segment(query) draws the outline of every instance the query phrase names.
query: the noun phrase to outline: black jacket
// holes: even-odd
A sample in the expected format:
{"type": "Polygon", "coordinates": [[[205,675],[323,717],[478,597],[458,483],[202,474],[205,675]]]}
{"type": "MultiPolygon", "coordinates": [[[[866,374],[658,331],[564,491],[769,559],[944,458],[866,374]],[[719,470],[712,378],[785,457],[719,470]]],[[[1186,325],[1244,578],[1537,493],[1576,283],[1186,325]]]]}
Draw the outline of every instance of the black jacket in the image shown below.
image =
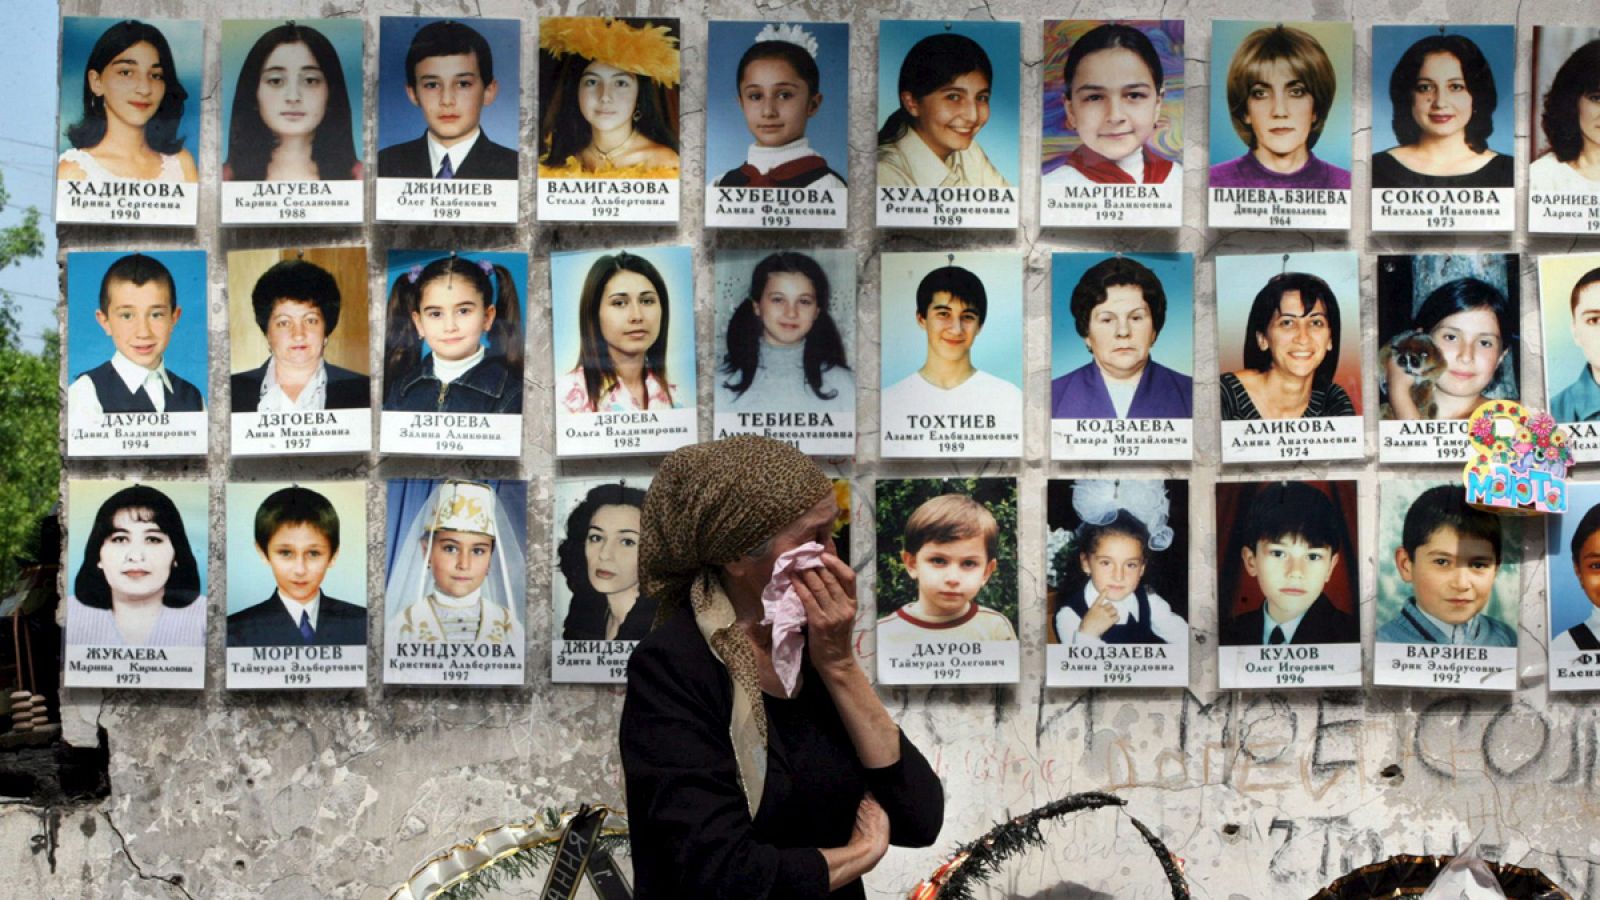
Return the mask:
{"type": "MultiPolygon", "coordinates": [[[[370,408],[369,377],[324,362],[327,378],[326,409],[347,409],[370,408]]],[[[260,367],[231,375],[232,411],[236,413],[252,413],[257,411],[262,387],[268,363],[263,363],[260,367]]]]}
{"type": "MultiPolygon", "coordinates": [[[[104,413],[155,413],[155,408],[145,391],[130,392],[110,361],[106,362],[84,373],[81,377],[87,377],[93,385],[104,413]]],[[[197,388],[167,368],[167,376],[170,386],[164,389],[165,411],[169,413],[204,411],[204,400],[197,388]]]]}
{"type": "MultiPolygon", "coordinates": [[[[1289,645],[1337,643],[1356,643],[1360,641],[1359,622],[1355,616],[1340,610],[1323,593],[1308,608],[1289,645]]],[[[1221,632],[1221,645],[1226,646],[1260,646],[1264,644],[1263,636],[1265,605],[1225,622],[1221,632]]]]}
{"type": "MultiPolygon", "coordinates": [[[[604,596],[589,590],[574,596],[568,614],[563,622],[562,640],[603,640],[606,622],[609,611],[604,596]]],[[[621,624],[614,640],[623,641],[639,641],[648,633],[656,615],[657,602],[641,594],[621,624]]]]}
{"type": "Polygon", "coordinates": [[[382,410],[397,412],[441,412],[507,414],[521,415],[522,411],[522,385],[519,374],[512,373],[501,356],[489,356],[447,385],[434,376],[434,357],[428,353],[420,366],[410,370],[387,387],[382,410]]]}
{"type": "MultiPolygon", "coordinates": [[[[486,132],[481,132],[467,157],[453,170],[455,178],[494,180],[517,180],[519,172],[517,151],[494,143],[488,139],[486,132]]],[[[426,133],[419,138],[381,149],[378,158],[378,178],[434,178],[437,173],[432,170],[426,133]]]]}
{"type": "MultiPolygon", "coordinates": [[[[291,619],[275,592],[265,601],[228,616],[226,643],[230,647],[305,645],[297,623],[291,619]]],[[[367,641],[367,609],[323,595],[320,601],[312,645],[321,646],[365,645],[367,641]]]]}

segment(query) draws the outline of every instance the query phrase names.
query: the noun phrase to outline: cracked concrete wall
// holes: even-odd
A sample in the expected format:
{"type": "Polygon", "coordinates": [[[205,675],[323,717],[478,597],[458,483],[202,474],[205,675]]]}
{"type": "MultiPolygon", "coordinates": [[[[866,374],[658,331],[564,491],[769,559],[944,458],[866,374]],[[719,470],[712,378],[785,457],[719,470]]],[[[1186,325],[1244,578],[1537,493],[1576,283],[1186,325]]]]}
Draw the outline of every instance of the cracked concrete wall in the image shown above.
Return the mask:
{"type": "MultiPolygon", "coordinates": [[[[368,96],[374,96],[373,45],[381,13],[523,17],[523,83],[532,83],[536,15],[626,13],[684,17],[684,225],[677,228],[452,228],[379,226],[290,230],[217,230],[219,60],[213,50],[205,62],[202,223],[196,234],[64,229],[62,248],[203,246],[210,254],[212,338],[222,341],[226,250],[299,244],[365,244],[379,263],[388,247],[528,248],[534,253],[526,453],[522,464],[463,464],[472,476],[530,478],[530,684],[515,690],[383,690],[321,694],[227,694],[221,688],[221,590],[215,590],[209,688],[198,694],[73,691],[66,704],[69,735],[91,741],[97,721],[110,734],[112,797],[97,807],[61,811],[0,806],[0,893],[20,897],[379,898],[429,851],[497,824],[583,801],[623,801],[613,733],[621,689],[550,684],[547,615],[551,477],[607,471],[605,463],[555,464],[550,433],[547,256],[553,249],[681,241],[696,248],[700,346],[711,347],[709,258],[717,248],[773,246],[778,235],[708,233],[695,226],[703,181],[704,44],[708,17],[847,20],[855,24],[852,70],[875,72],[876,19],[950,14],[950,6],[929,0],[708,2],[688,8],[666,2],[526,4],[503,0],[255,0],[223,6],[188,0],[66,0],[66,14],[203,18],[213,48],[222,16],[357,16],[366,21],[368,96]]],[[[862,338],[862,440],[854,475],[1010,473],[1022,479],[1022,685],[995,689],[884,689],[885,702],[946,779],[949,812],[941,848],[1072,790],[1113,789],[1186,860],[1196,896],[1248,900],[1304,896],[1351,867],[1398,852],[1448,852],[1479,834],[1497,858],[1543,867],[1578,898],[1600,899],[1600,719],[1591,696],[1552,696],[1542,687],[1544,564],[1527,565],[1522,619],[1524,687],[1511,697],[1396,691],[1218,693],[1213,659],[1214,577],[1210,540],[1192,541],[1193,690],[1110,692],[1043,689],[1043,487],[1047,477],[1112,472],[1112,467],[1048,463],[1048,260],[1053,249],[1192,250],[1197,256],[1197,417],[1216,420],[1212,257],[1218,253],[1354,248],[1363,254],[1364,367],[1373,369],[1372,254],[1389,251],[1512,249],[1531,254],[1572,251],[1575,242],[1542,238],[1370,237],[1365,196],[1358,193],[1348,236],[1214,232],[1203,227],[1204,101],[1187,109],[1187,226],[1176,234],[1120,231],[953,235],[874,233],[868,192],[855,194],[848,236],[796,235],[792,244],[852,247],[859,255],[863,336],[876,333],[879,251],[985,247],[1026,253],[1028,413],[1024,461],[983,466],[889,465],[876,460],[876,346],[862,338]]],[[[1162,897],[1158,873],[1119,813],[1087,813],[1047,831],[1051,849],[1022,858],[993,882],[987,897],[1162,897]]],[[[1527,150],[1527,52],[1532,24],[1600,22],[1592,0],[1497,3],[1481,0],[1285,0],[1270,11],[1285,18],[1356,20],[1356,159],[1367,155],[1370,25],[1376,22],[1506,22],[1519,25],[1518,151],[1527,150]]],[[[1207,84],[1211,18],[1259,18],[1261,5],[1238,0],[1059,3],[983,0],[956,14],[1023,21],[1023,171],[1037,171],[1041,19],[1162,15],[1190,20],[1187,74],[1191,86],[1207,84]]],[[[203,463],[70,464],[70,475],[174,476],[209,480],[218,512],[227,478],[368,477],[373,528],[372,583],[380,583],[381,478],[436,473],[423,461],[367,457],[352,461],[232,461],[219,452],[203,463]]],[[[1377,465],[1370,463],[1266,467],[1283,476],[1360,478],[1363,621],[1372,633],[1377,465]]],[[[1199,428],[1194,468],[1142,466],[1140,474],[1191,476],[1197,534],[1208,534],[1219,458],[1215,429],[1199,428]]],[[[938,850],[892,852],[868,881],[872,896],[897,896],[938,862],[938,850]]],[[[862,186],[872,165],[873,81],[866,77],[851,98],[852,165],[862,186]]],[[[1536,311],[1524,301],[1526,399],[1543,400],[1536,311]]],[[[871,528],[857,528],[856,559],[870,559],[871,528]]],[[[1037,222],[1037,195],[1029,179],[1022,220],[1037,222]]],[[[211,388],[226,385],[225,355],[214,356],[211,388]]],[[[870,520],[870,487],[860,485],[857,521],[870,520]]],[[[702,429],[709,426],[709,379],[701,377],[702,429]]],[[[1530,257],[1523,268],[1523,297],[1536,297],[1530,257]]],[[[214,415],[213,446],[226,447],[225,419],[214,415]]],[[[533,92],[523,92],[522,124],[532,122],[533,92]]],[[[212,557],[212,584],[221,585],[222,558],[212,557]]]]}

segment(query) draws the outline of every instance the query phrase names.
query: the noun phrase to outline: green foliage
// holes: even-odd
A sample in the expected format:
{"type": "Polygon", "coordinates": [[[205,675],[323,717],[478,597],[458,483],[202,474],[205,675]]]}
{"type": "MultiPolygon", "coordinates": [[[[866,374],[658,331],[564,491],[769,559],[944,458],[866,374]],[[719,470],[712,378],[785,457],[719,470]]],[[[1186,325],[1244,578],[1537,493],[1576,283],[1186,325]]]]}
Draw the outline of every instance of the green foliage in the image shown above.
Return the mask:
{"type": "MultiPolygon", "coordinates": [[[[38,518],[48,512],[57,499],[60,464],[58,441],[59,395],[59,340],[55,334],[46,334],[42,354],[36,355],[23,351],[15,308],[9,297],[0,290],[0,592],[7,591],[18,573],[20,557],[26,556],[38,518]]],[[[43,244],[38,211],[30,207],[20,225],[0,229],[0,271],[23,258],[41,255],[43,244]]],[[[10,197],[0,179],[0,206],[10,197]]]]}
{"type": "Polygon", "coordinates": [[[916,598],[916,585],[909,577],[901,561],[902,537],[905,522],[922,502],[947,493],[967,494],[995,515],[999,530],[998,568],[976,599],[979,604],[1006,615],[1014,624],[1017,620],[1018,601],[1017,528],[1017,481],[1009,478],[933,478],[926,479],[881,480],[876,485],[877,555],[877,576],[876,599],[879,616],[886,615],[916,598]]]}

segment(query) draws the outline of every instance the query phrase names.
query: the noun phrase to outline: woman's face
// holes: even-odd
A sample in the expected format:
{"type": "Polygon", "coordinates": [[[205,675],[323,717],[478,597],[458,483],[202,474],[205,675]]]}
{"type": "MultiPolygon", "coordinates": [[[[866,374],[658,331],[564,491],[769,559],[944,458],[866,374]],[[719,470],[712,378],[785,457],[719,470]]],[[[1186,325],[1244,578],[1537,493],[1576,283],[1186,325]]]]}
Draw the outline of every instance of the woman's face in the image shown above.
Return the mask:
{"type": "Polygon", "coordinates": [[[966,150],[990,118],[990,81],[979,72],[969,72],[957,77],[947,84],[926,95],[914,98],[909,92],[900,94],[902,105],[913,118],[913,128],[935,154],[944,159],[953,153],[966,150]]]}
{"type": "Polygon", "coordinates": [[[94,95],[103,99],[107,116],[140,129],[155,115],[166,93],[165,74],[157,49],[149,42],[139,42],[119,53],[99,72],[88,72],[90,89],[94,95]]]}
{"type": "Polygon", "coordinates": [[[659,338],[662,315],[660,299],[653,283],[644,275],[630,271],[621,271],[611,277],[604,287],[598,314],[600,335],[614,356],[635,357],[642,356],[659,338]]]}
{"type": "Polygon", "coordinates": [[[412,314],[413,323],[419,336],[440,359],[451,361],[467,359],[477,351],[483,337],[493,325],[496,309],[487,304],[475,287],[465,278],[434,278],[424,285],[417,311],[412,314]]]}
{"type": "Polygon", "coordinates": [[[1596,86],[1580,95],[1577,101],[1577,119],[1580,132],[1586,145],[1592,150],[1600,150],[1600,86],[1596,86]]]}
{"type": "Polygon", "coordinates": [[[1479,397],[1492,381],[1506,350],[1495,313],[1489,307],[1477,307],[1446,316],[1429,332],[1445,360],[1447,370],[1436,379],[1435,388],[1453,397],[1472,398],[1479,397]]]}
{"type": "Polygon", "coordinates": [[[783,146],[804,137],[808,121],[818,111],[822,98],[820,94],[812,95],[808,84],[786,60],[769,58],[755,60],[746,65],[739,89],[741,106],[747,126],[759,145],[767,147],[783,146]]]}
{"type": "Polygon", "coordinates": [[[1080,61],[1065,99],[1066,122],[1091,150],[1110,160],[1123,159],[1137,152],[1155,131],[1161,108],[1160,83],[1139,55],[1120,46],[1090,53],[1080,61]]]}
{"type": "Polygon", "coordinates": [[[1315,103],[1309,88],[1286,60],[1278,59],[1263,67],[1259,78],[1249,89],[1246,107],[1246,122],[1252,129],[1257,147],[1277,156],[1292,156],[1304,149],[1316,124],[1315,103]]]}
{"type": "Polygon", "coordinates": [[[578,105],[581,114],[595,132],[611,132],[631,125],[638,100],[639,84],[636,75],[599,62],[591,62],[584,70],[580,77],[578,89],[578,105]]]}
{"type": "Polygon", "coordinates": [[[112,518],[113,529],[100,548],[98,566],[102,571],[110,589],[113,602],[131,602],[161,598],[174,567],[176,558],[175,548],[170,538],[156,523],[149,509],[123,509],[115,512],[112,518]]]}
{"type": "Polygon", "coordinates": [[[329,93],[325,75],[306,43],[295,42],[280,45],[270,52],[264,62],[257,90],[257,99],[262,120],[269,130],[278,136],[305,136],[314,134],[325,116],[329,93]]]}
{"type": "Polygon", "coordinates": [[[1106,298],[1091,310],[1085,342],[1096,363],[1102,371],[1114,378],[1125,379],[1138,374],[1146,366],[1156,335],[1152,313],[1140,287],[1133,285],[1118,285],[1106,289],[1106,298]]]}
{"type": "Polygon", "coordinates": [[[321,361],[327,338],[325,321],[319,308],[313,303],[292,299],[281,299],[275,302],[268,322],[267,337],[272,357],[280,364],[298,368],[312,367],[321,361]]]}
{"type": "Polygon", "coordinates": [[[1440,139],[1462,134],[1472,118],[1473,102],[1458,58],[1449,52],[1434,52],[1424,58],[1413,91],[1412,115],[1424,138],[1440,139]]]}
{"type": "Polygon", "coordinates": [[[785,346],[799,344],[807,338],[819,315],[820,309],[813,283],[807,276],[797,273],[775,273],[768,276],[761,296],[754,301],[755,311],[763,326],[763,340],[770,345],[785,346]]]}
{"type": "Polygon", "coordinates": [[[1305,309],[1301,293],[1297,290],[1284,291],[1280,298],[1277,311],[1269,322],[1265,333],[1257,332],[1258,346],[1269,353],[1273,370],[1300,378],[1312,377],[1332,348],[1333,338],[1326,308],[1321,300],[1315,301],[1309,310],[1305,309]]]}
{"type": "Polygon", "coordinates": [[[1101,536],[1090,553],[1080,554],[1080,565],[1084,573],[1089,575],[1096,592],[1114,602],[1122,600],[1139,586],[1145,566],[1142,543],[1129,535],[1112,533],[1101,536]]]}
{"type": "Polygon", "coordinates": [[[640,533],[640,508],[629,505],[606,505],[598,508],[593,515],[585,539],[585,559],[590,584],[599,593],[612,594],[635,588],[639,582],[637,562],[640,533]]]}

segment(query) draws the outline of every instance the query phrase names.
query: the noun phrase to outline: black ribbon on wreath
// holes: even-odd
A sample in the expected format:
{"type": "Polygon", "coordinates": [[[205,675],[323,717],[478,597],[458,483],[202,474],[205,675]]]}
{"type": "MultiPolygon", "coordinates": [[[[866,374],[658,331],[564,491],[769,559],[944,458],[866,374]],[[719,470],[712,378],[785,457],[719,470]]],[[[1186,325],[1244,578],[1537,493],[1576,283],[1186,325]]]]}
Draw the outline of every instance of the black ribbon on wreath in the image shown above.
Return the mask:
{"type": "MultiPolygon", "coordinates": [[[[1397,855],[1387,860],[1358,868],[1341,877],[1314,895],[1310,900],[1390,900],[1396,898],[1421,897],[1455,857],[1397,855]]],[[[1482,862],[1491,873],[1508,900],[1571,900],[1570,896],[1540,871],[1505,864],[1482,862]]]]}

